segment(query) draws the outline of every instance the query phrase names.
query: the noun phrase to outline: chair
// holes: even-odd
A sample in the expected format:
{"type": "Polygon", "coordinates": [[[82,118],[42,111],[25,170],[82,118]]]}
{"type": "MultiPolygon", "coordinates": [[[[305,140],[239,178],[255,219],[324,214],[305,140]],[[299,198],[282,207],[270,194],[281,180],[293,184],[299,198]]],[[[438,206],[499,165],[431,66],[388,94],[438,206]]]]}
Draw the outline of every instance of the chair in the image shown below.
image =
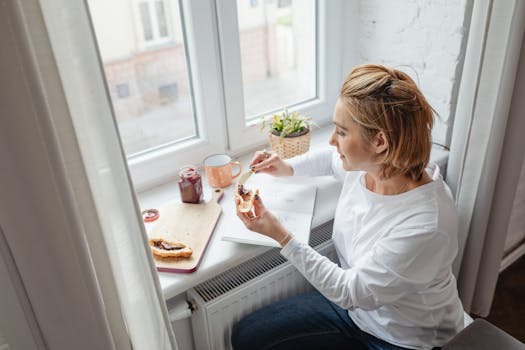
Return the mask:
{"type": "Polygon", "coordinates": [[[480,350],[525,350],[525,344],[524,344],[497,327],[482,319],[478,318],[459,333],[455,337],[442,347],[442,350],[469,350],[473,349],[480,350]]]}

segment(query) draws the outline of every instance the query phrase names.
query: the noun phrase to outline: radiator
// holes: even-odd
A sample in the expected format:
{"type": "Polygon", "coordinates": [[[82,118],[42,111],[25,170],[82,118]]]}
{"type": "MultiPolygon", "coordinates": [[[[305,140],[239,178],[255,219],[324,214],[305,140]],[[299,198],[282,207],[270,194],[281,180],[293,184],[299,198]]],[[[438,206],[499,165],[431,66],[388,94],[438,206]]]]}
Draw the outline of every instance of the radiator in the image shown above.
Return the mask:
{"type": "MultiPolygon", "coordinates": [[[[244,316],[270,303],[313,289],[313,288],[296,269],[281,256],[278,249],[273,249],[223,273],[189,290],[187,295],[190,301],[194,304],[195,310],[192,316],[192,324],[195,348],[197,350],[224,350],[231,349],[230,335],[233,325],[244,316]]],[[[330,239],[333,225],[332,221],[312,229],[309,245],[332,260],[337,261],[334,247],[330,239]]]]}

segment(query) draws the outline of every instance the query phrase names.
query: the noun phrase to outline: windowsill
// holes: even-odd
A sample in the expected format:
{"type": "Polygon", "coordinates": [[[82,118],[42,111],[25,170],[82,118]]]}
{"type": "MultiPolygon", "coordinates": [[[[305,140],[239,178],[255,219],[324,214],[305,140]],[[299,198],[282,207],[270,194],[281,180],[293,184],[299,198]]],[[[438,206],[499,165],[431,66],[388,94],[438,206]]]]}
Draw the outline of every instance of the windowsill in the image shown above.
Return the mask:
{"type": "MultiPolygon", "coordinates": [[[[210,240],[209,244],[197,271],[189,274],[169,273],[159,273],[161,286],[166,300],[170,299],[230,268],[240,264],[255,256],[274,248],[222,241],[222,237],[226,229],[223,218],[235,215],[233,185],[225,189],[223,198],[220,202],[223,211],[210,240]]],[[[316,185],[317,193],[312,224],[313,228],[333,219],[341,185],[334,178],[325,176],[313,178],[294,178],[292,182],[297,183],[303,182],[316,185]]],[[[172,182],[138,194],[141,209],[161,207],[171,202],[179,200],[179,192],[176,180],[172,182]]],[[[311,149],[324,147],[332,130],[331,125],[313,131],[311,149]]],[[[431,160],[437,163],[442,169],[448,157],[448,151],[433,147],[431,160]]],[[[206,201],[210,198],[211,190],[204,176],[204,172],[200,171],[203,177],[204,195],[206,201]]],[[[247,169],[248,164],[252,156],[252,152],[236,159],[243,165],[243,169],[247,169]]],[[[288,182],[291,178],[276,178],[275,181],[288,182]]],[[[154,222],[145,224],[147,229],[153,226],[154,222]]]]}

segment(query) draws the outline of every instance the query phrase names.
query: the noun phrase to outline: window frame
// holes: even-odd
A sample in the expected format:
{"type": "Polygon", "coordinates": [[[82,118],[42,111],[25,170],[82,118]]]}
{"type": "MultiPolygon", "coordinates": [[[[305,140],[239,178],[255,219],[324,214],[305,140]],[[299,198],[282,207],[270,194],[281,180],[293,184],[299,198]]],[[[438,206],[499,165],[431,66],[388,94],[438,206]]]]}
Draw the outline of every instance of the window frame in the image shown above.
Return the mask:
{"type": "MultiPolygon", "coordinates": [[[[240,41],[230,39],[239,37],[236,2],[235,0],[217,1],[217,12],[218,16],[221,50],[221,56],[223,64],[223,75],[227,121],[229,128],[229,150],[236,155],[253,148],[256,145],[262,145],[268,142],[267,134],[260,131],[260,118],[256,118],[246,122],[245,113],[241,64],[240,41]]],[[[331,121],[333,107],[337,98],[341,75],[342,33],[336,28],[341,28],[341,21],[342,5],[340,1],[316,0],[316,70],[317,96],[312,99],[295,104],[288,109],[292,111],[297,111],[310,116],[319,125],[325,125],[331,121]]]]}
{"type": "Polygon", "coordinates": [[[226,125],[221,121],[226,119],[224,113],[220,59],[213,4],[210,0],[193,1],[189,0],[180,0],[181,20],[186,52],[194,105],[194,116],[197,122],[196,136],[168,145],[127,157],[130,170],[136,190],[141,191],[169,181],[176,177],[180,168],[188,164],[200,164],[202,159],[208,154],[226,152],[226,125]]]}
{"type": "MultiPolygon", "coordinates": [[[[137,191],[146,190],[174,179],[183,165],[192,164],[199,166],[207,155],[214,153],[227,153],[233,156],[237,156],[267,144],[267,134],[259,131],[260,121],[255,120],[245,123],[239,36],[238,33],[236,0],[179,0],[182,16],[182,23],[191,85],[194,99],[194,111],[197,122],[197,136],[181,141],[128,157],[128,165],[137,191]]],[[[308,115],[319,125],[330,124],[333,107],[337,98],[341,77],[342,55],[342,0],[316,0],[317,17],[317,98],[292,106],[290,111],[299,111],[308,115]]]]}

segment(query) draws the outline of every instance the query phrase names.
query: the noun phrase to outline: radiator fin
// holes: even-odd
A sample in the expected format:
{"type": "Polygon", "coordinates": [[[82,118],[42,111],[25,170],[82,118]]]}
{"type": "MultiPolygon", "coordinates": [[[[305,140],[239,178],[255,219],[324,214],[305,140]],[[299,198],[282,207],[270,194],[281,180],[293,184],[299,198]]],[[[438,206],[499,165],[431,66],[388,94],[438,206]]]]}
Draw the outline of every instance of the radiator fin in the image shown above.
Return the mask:
{"type": "Polygon", "coordinates": [[[313,229],[310,236],[309,245],[315,248],[326,242],[330,240],[332,236],[333,226],[333,220],[330,221],[313,229]]]}
{"type": "MultiPolygon", "coordinates": [[[[232,268],[207,281],[202,283],[194,288],[201,298],[206,302],[210,301],[232,290],[286,262],[286,259],[280,254],[280,250],[276,248],[269,251],[259,256],[255,257],[240,265],[232,268]]],[[[324,243],[330,240],[332,234],[333,220],[314,228],[311,232],[309,244],[315,249],[324,243]]]]}

